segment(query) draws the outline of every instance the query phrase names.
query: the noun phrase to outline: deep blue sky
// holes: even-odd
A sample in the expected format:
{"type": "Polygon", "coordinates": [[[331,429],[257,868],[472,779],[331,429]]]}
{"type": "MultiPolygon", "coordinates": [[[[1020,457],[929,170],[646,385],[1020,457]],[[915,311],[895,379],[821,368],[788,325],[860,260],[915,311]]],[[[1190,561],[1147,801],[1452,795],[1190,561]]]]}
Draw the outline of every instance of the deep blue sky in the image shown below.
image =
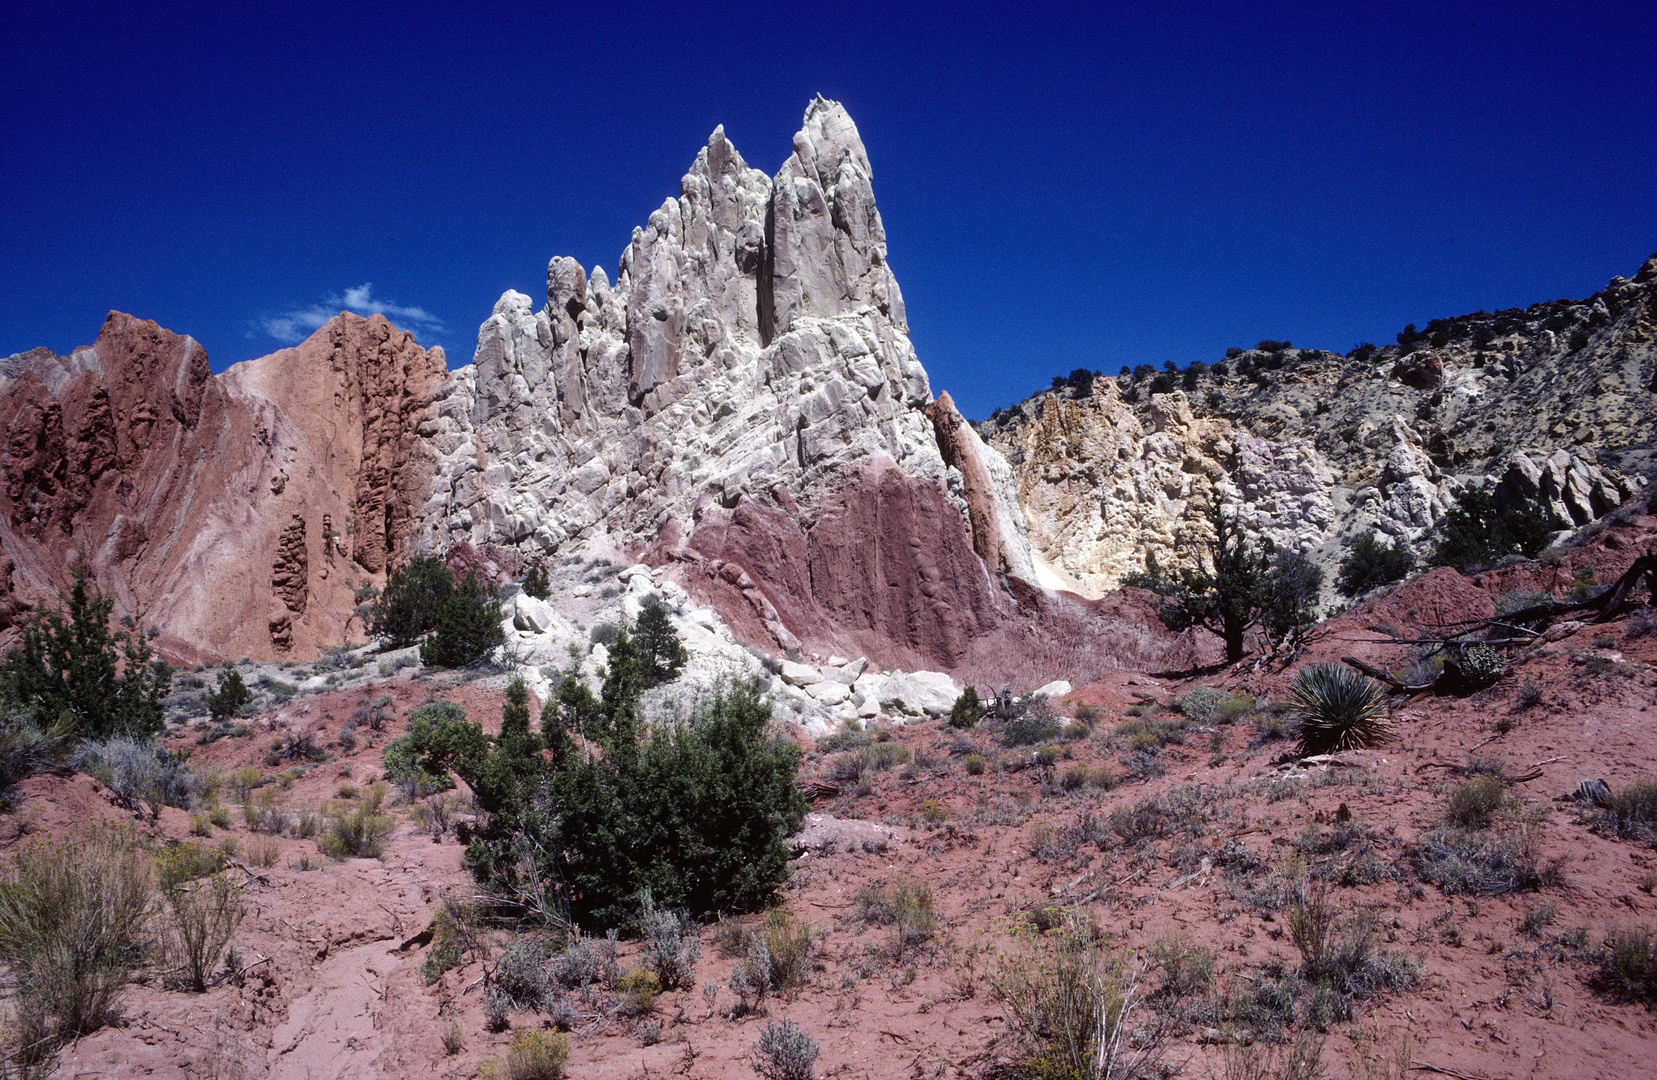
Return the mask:
{"type": "Polygon", "coordinates": [[[669,195],[716,123],[754,166],[774,173],[813,93],[842,100],[861,129],[919,356],[969,416],[982,416],[1074,368],[1219,359],[1225,347],[1272,337],[1342,351],[1431,318],[1589,294],[1657,250],[1657,4],[1119,5],[1107,10],[1032,6],[765,5],[503,4],[439,11],[365,5],[39,6],[7,2],[0,9],[0,356],[43,344],[61,352],[92,341],[107,309],[127,310],[202,341],[216,369],[275,350],[318,309],[379,304],[458,365],[470,359],[477,326],[506,287],[543,297],[546,259],[564,253],[612,272],[633,228],[669,195]]]}

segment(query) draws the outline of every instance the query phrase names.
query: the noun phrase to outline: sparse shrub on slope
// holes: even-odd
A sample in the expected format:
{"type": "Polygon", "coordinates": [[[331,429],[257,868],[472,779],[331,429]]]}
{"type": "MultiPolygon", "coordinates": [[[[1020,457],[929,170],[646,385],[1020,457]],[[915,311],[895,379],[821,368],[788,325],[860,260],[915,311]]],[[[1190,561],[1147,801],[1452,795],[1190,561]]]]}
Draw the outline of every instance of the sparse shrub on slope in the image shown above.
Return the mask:
{"type": "Polygon", "coordinates": [[[203,789],[203,781],[188,769],[182,753],[174,754],[159,747],[149,738],[116,737],[84,741],[70,754],[69,765],[93,777],[108,787],[126,807],[136,810],[145,805],[155,808],[165,805],[187,810],[195,807],[203,789]]]}
{"type": "Polygon", "coordinates": [[[1299,671],[1289,690],[1301,722],[1299,750],[1302,756],[1373,747],[1391,737],[1392,729],[1387,719],[1388,704],[1381,686],[1345,666],[1331,663],[1311,665],[1299,671]]]}
{"type": "Polygon", "coordinates": [[[814,1063],[819,1053],[818,1044],[807,1034],[785,1016],[780,1022],[768,1023],[761,1035],[751,1060],[754,1072],[765,1080],[810,1080],[814,1063]]]}
{"type": "Polygon", "coordinates": [[[1245,535],[1237,518],[1213,503],[1204,510],[1211,534],[1195,548],[1197,569],[1184,568],[1165,573],[1153,558],[1148,558],[1145,572],[1124,577],[1124,584],[1150,589],[1159,596],[1158,615],[1169,629],[1179,631],[1200,626],[1222,638],[1228,663],[1242,658],[1249,629],[1259,626],[1278,642],[1317,621],[1316,605],[1323,572],[1299,553],[1278,551],[1268,537],[1256,545],[1245,535]]]}
{"type": "Polygon", "coordinates": [[[39,1061],[59,1042],[94,1031],[116,1015],[119,996],[141,953],[154,887],[150,860],[130,831],[101,830],[84,833],[62,842],[27,845],[0,873],[0,959],[16,981],[20,1027],[27,1042],[23,1059],[39,1061]]]}
{"type": "Polygon", "coordinates": [[[1639,927],[1629,930],[1612,931],[1600,952],[1598,967],[1590,980],[1595,989],[1615,999],[1643,1003],[1649,1008],[1657,1008],[1657,941],[1649,929],[1639,927]]]}

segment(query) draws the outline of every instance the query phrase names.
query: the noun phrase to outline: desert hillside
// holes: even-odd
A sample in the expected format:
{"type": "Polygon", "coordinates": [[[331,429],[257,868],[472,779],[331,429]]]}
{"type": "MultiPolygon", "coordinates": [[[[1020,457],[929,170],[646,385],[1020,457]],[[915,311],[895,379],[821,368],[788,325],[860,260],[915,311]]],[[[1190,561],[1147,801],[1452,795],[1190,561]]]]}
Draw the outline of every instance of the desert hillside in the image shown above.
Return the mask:
{"type": "Polygon", "coordinates": [[[912,342],[863,140],[843,106],[817,97],[775,175],[751,167],[719,127],[609,269],[551,257],[544,301],[512,290],[482,306],[476,354],[458,369],[386,320],[339,313],[299,346],[213,374],[199,342],[137,316],[112,311],[90,347],[0,360],[0,951],[0,1076],[388,1077],[964,1078],[1641,1076],[1657,1045],[1657,633],[1652,441],[1657,382],[1657,257],[1589,298],[1443,319],[1341,355],[1273,340],[1171,371],[1078,372],[976,424],[931,379],[912,342]]]}

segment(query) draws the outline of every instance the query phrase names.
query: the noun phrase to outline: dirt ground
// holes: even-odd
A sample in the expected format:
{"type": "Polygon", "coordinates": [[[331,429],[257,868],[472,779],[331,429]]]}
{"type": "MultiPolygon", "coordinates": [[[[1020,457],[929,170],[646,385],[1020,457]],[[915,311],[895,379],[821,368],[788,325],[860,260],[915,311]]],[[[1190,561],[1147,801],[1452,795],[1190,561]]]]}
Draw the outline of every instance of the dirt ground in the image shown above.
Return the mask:
{"type": "MultiPolygon", "coordinates": [[[[898,727],[883,720],[837,747],[809,749],[800,772],[815,802],[779,906],[812,929],[804,984],[737,1016],[732,945],[768,918],[762,913],[704,928],[694,987],[663,992],[641,1016],[614,990],[569,991],[556,1019],[569,1029],[571,1077],[745,1077],[764,1027],[786,1016],[817,1040],[816,1077],[987,1077],[1028,1056],[994,984],[1021,950],[1048,951],[1064,925],[1092,924],[1129,971],[1143,969],[1134,1038],[1169,1032],[1160,1060],[1186,1077],[1245,1075],[1240,1041],[1281,1056],[1297,1040],[1319,1040],[1328,1076],[1370,1075],[1405,1043],[1414,1072],[1469,1077],[1651,1076],[1657,1026],[1645,1006],[1608,1000],[1588,985],[1608,932],[1657,924],[1657,850],[1610,834],[1568,796],[1583,779],[1603,778],[1614,791],[1657,774],[1657,639],[1638,615],[1574,628],[1515,656],[1497,683],[1469,697],[1395,697],[1392,742],[1311,762],[1293,761],[1281,703],[1299,666],[1350,655],[1395,672],[1415,659],[1409,640],[1488,611],[1497,597],[1523,587],[1563,592],[1588,564],[1607,582],[1657,538],[1657,518],[1631,518],[1556,565],[1530,564],[1474,579],[1436,570],[1321,625],[1293,664],[1249,664],[1189,681],[1123,671],[1055,703],[1064,735],[1016,747],[1000,722],[959,733],[938,720],[898,727]],[[1536,886],[1494,894],[1448,893],[1424,866],[1455,788],[1494,775],[1510,803],[1491,831],[1531,842],[1536,886]],[[1338,934],[1365,928],[1388,985],[1331,1001],[1303,981],[1286,905],[1297,880],[1327,897],[1338,934]],[[929,891],[938,917],[932,933],[904,944],[892,927],[863,917],[877,893],[902,884],[929,891]],[[1199,685],[1231,695],[1211,716],[1173,706],[1199,685]]],[[[199,995],[167,989],[151,978],[128,988],[122,1021],[65,1048],[58,1075],[284,1078],[469,1077],[524,1029],[553,1026],[549,1012],[514,1011],[505,1030],[487,1030],[485,985],[510,935],[483,927],[479,947],[428,984],[429,929],[444,903],[471,895],[455,833],[389,795],[394,828],[379,859],[331,860],[289,828],[268,867],[248,860],[261,840],[231,782],[220,791],[230,824],[193,837],[190,813],[127,811],[85,775],[40,775],[24,783],[18,807],[0,817],[4,850],[101,819],[132,822],[158,842],[236,843],[231,874],[249,911],[234,941],[239,968],[199,995]]],[[[259,771],[246,800],[264,820],[367,798],[385,745],[420,701],[443,695],[489,725],[498,724],[501,678],[454,684],[406,676],[294,699],[251,723],[247,735],[198,744],[199,727],[173,733],[198,769],[259,771]],[[388,729],[346,750],[336,733],[361,700],[390,696],[388,729]],[[288,734],[310,731],[325,760],[295,765],[266,757],[288,734]]],[[[637,942],[618,943],[622,969],[641,964],[637,942]]]]}

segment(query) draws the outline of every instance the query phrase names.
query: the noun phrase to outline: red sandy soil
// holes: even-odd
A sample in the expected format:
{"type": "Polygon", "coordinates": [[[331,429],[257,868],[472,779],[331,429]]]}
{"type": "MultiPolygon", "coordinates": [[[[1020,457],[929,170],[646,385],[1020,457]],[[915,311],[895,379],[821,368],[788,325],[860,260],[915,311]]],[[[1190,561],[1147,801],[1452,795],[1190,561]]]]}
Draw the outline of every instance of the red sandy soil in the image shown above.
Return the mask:
{"type": "MultiPolygon", "coordinates": [[[[1487,611],[1494,595],[1519,587],[1564,589],[1587,562],[1608,582],[1657,536],[1657,518],[1629,519],[1557,565],[1533,564],[1469,581],[1445,570],[1426,575],[1321,626],[1294,663],[1259,663],[1190,682],[1123,672],[1079,689],[1058,708],[1091,716],[1090,733],[1051,744],[1057,760],[1042,764],[1032,747],[1002,749],[992,724],[961,734],[935,722],[870,732],[909,751],[911,763],[868,773],[866,786],[830,779],[840,753],[808,752],[801,779],[824,781],[812,833],[779,902],[816,931],[809,983],[795,994],[766,1000],[763,1015],[734,1019],[720,928],[706,927],[695,988],[662,993],[648,1017],[627,1017],[607,991],[575,1001],[569,1076],[743,1078],[764,1025],[786,1015],[819,1042],[816,1077],[979,1077],[1022,1055],[991,981],[1002,954],[1049,943],[1032,926],[1032,913],[1058,905],[1091,922],[1138,967],[1161,939],[1213,951],[1211,988],[1185,1001],[1165,1060],[1187,1076],[1227,1076],[1222,1043],[1239,1029],[1211,1004],[1301,965],[1281,905],[1265,898],[1298,864],[1325,878],[1343,921],[1362,911],[1374,916],[1378,947],[1420,965],[1416,986],[1354,1002],[1352,1019],[1329,1021],[1322,1059],[1331,1077],[1352,1076],[1361,1032],[1384,1054],[1407,1036],[1416,1072],[1473,1077],[1651,1076],[1657,1027],[1645,1006],[1612,1002],[1589,989],[1596,950],[1613,928],[1651,927],[1657,918],[1657,851],[1597,833],[1575,804],[1554,801],[1585,778],[1602,777],[1615,789],[1657,773],[1657,637],[1632,635],[1638,616],[1582,628],[1534,650],[1491,688],[1466,698],[1395,698],[1393,743],[1309,767],[1285,761],[1287,741],[1256,742],[1260,717],[1188,727],[1155,754],[1163,775],[1134,777],[1123,727],[1133,710],[1178,722],[1164,707],[1200,683],[1278,700],[1301,663],[1353,654],[1390,670],[1409,662],[1408,638],[1487,611]],[[1505,896],[1450,897],[1419,877],[1410,858],[1420,834],[1442,822],[1448,790],[1489,769],[1536,815],[1542,864],[1558,863],[1559,884],[1505,896]],[[891,930],[857,918],[859,890],[904,879],[930,886],[942,920],[932,940],[900,953],[891,930]],[[1112,812],[1173,795],[1192,810],[1162,836],[1130,843],[1108,826],[1112,812]],[[1065,786],[1067,771],[1109,764],[1118,786],[1065,786]],[[1521,709],[1518,689],[1538,685],[1541,702],[1521,709]],[[660,1043],[641,1046],[640,1027],[660,1024],[660,1043]],[[987,759],[982,776],[966,770],[968,748],[987,759]]],[[[515,1012],[505,1032],[485,1030],[483,979],[493,960],[473,956],[428,987],[420,972],[429,946],[408,941],[429,925],[443,897],[469,894],[453,832],[436,841],[396,804],[397,828],[380,859],[327,860],[312,841],[284,836],[275,866],[231,870],[250,911],[234,941],[246,971],[198,996],[140,982],[125,995],[125,1020],[65,1048],[60,1076],[469,1077],[520,1030],[550,1024],[544,1013],[515,1012]],[[446,1055],[441,1034],[455,1022],[465,1046],[446,1055]]],[[[316,806],[380,775],[379,754],[414,706],[439,690],[491,726],[499,721],[499,679],[452,687],[403,679],[362,690],[295,698],[247,736],[195,747],[194,762],[226,771],[263,762],[282,726],[315,730],[333,759],[267,791],[291,810],[316,806]],[[347,755],[329,741],[360,699],[393,696],[393,730],[347,755]]],[[[41,776],[26,782],[20,807],[0,818],[0,847],[104,817],[133,819],[88,777],[41,776]]],[[[139,824],[159,841],[189,839],[190,815],[170,809],[139,824]]],[[[228,831],[244,850],[252,837],[235,806],[228,831]]],[[[621,943],[622,967],[640,963],[637,943],[621,943]]],[[[1303,1029],[1309,993],[1300,999],[1290,1036],[1303,1029]]],[[[1154,992],[1163,975],[1151,966],[1141,986],[1154,992]]],[[[1147,1026],[1160,1006],[1153,998],[1140,1007],[1147,1026]]]]}

